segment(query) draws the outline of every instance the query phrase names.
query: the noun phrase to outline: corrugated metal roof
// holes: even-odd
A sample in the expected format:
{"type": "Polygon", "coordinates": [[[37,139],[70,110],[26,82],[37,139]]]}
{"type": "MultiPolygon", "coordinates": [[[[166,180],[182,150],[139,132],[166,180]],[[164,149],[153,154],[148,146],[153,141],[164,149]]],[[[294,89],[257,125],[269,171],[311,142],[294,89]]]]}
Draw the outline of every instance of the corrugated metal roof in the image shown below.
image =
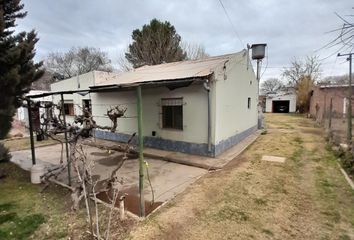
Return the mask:
{"type": "MultiPolygon", "coordinates": [[[[342,88],[349,87],[349,84],[330,84],[328,85],[321,85],[318,87],[323,88],[342,88]]],[[[354,86],[354,85],[352,86],[353,88],[354,86]]]]}
{"type": "Polygon", "coordinates": [[[132,71],[115,74],[113,74],[105,81],[101,81],[95,86],[123,85],[128,84],[141,83],[155,81],[161,81],[183,79],[196,78],[205,77],[211,75],[217,67],[224,64],[232,58],[244,56],[245,52],[243,49],[243,51],[236,53],[219,56],[211,57],[199,60],[192,60],[169,63],[162,64],[150,66],[145,66],[132,70],[132,71]]]}

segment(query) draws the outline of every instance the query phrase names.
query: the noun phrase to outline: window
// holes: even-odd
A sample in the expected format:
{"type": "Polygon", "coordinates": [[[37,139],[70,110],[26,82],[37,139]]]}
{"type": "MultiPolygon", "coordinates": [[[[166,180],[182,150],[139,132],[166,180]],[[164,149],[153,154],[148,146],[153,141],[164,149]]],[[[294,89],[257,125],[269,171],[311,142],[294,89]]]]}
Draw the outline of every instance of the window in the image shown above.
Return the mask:
{"type": "Polygon", "coordinates": [[[65,115],[71,115],[71,116],[75,115],[74,112],[74,107],[73,103],[64,103],[64,111],[65,115]]]}
{"type": "Polygon", "coordinates": [[[249,96],[248,101],[248,103],[247,104],[249,110],[251,107],[251,98],[249,96]]]}
{"type": "Polygon", "coordinates": [[[168,99],[163,99],[161,100],[162,110],[162,128],[174,129],[183,130],[183,99],[181,98],[170,98],[168,99]]]}

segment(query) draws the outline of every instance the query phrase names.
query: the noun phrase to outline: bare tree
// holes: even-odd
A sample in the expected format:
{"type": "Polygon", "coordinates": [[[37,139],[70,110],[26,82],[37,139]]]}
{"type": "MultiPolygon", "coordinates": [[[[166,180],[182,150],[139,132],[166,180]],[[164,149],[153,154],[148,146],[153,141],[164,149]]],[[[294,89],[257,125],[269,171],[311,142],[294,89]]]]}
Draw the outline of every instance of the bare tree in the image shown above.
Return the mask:
{"type": "Polygon", "coordinates": [[[299,60],[295,58],[291,61],[291,66],[287,68],[284,68],[282,75],[284,77],[288,80],[289,85],[292,86],[296,89],[301,80],[303,80],[305,76],[306,77],[310,77],[312,82],[314,83],[318,81],[320,77],[321,71],[321,64],[319,60],[318,56],[309,56],[304,60],[299,60]]]}
{"type": "MultiPolygon", "coordinates": [[[[118,57],[118,70],[124,72],[125,72],[129,71],[133,69],[133,65],[129,62],[125,56],[125,53],[121,53],[118,57]]],[[[127,49],[123,52],[127,52],[129,50],[127,49]]]]}
{"type": "Polygon", "coordinates": [[[206,53],[205,48],[205,47],[199,44],[194,43],[182,42],[181,45],[181,47],[187,55],[187,59],[190,60],[194,60],[201,59],[209,57],[209,54],[206,53]]]}
{"type": "Polygon", "coordinates": [[[267,93],[272,92],[276,92],[283,89],[285,87],[284,83],[280,80],[276,78],[270,78],[262,82],[261,87],[261,91],[266,94],[267,93]]]}
{"type": "Polygon", "coordinates": [[[58,74],[62,75],[64,78],[68,78],[95,70],[112,71],[111,61],[108,57],[106,52],[101,51],[100,49],[89,47],[79,47],[77,48],[73,47],[67,52],[56,52],[50,53],[45,61],[45,65],[48,71],[58,74]]]}
{"type": "Polygon", "coordinates": [[[287,68],[284,68],[282,75],[288,80],[290,86],[294,87],[296,91],[297,97],[297,109],[301,112],[306,112],[309,110],[310,92],[314,84],[318,81],[320,77],[321,69],[320,70],[321,65],[317,56],[313,56],[307,57],[304,61],[295,59],[291,62],[291,67],[287,68]]]}

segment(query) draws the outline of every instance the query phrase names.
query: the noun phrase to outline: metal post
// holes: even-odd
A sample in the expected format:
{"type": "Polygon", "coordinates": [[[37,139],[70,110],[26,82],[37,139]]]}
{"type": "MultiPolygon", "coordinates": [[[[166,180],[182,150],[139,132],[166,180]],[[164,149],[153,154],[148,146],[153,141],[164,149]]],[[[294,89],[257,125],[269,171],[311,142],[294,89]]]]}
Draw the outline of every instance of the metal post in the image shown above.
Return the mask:
{"type": "Polygon", "coordinates": [[[35,149],[34,145],[33,132],[32,117],[31,106],[30,99],[27,99],[28,116],[29,127],[30,135],[31,154],[32,158],[32,164],[34,165],[36,164],[35,149]]]}
{"type": "Polygon", "coordinates": [[[143,123],[142,114],[142,103],[141,86],[137,86],[137,105],[138,125],[138,132],[139,152],[139,185],[140,205],[140,217],[144,217],[145,215],[145,210],[144,189],[144,166],[143,145],[143,132],[142,121],[143,123]]]}
{"type": "Polygon", "coordinates": [[[64,98],[62,93],[61,95],[61,106],[62,110],[61,111],[63,115],[63,121],[65,128],[64,135],[65,139],[66,155],[68,172],[68,185],[71,186],[71,161],[69,159],[68,139],[67,136],[67,128],[65,112],[64,107],[64,98]]]}
{"type": "Polygon", "coordinates": [[[331,98],[330,101],[329,116],[329,121],[328,126],[330,132],[331,130],[332,121],[332,117],[333,103],[333,98],[331,98]]]}
{"type": "Polygon", "coordinates": [[[260,61],[262,60],[258,59],[257,60],[257,71],[256,76],[258,83],[258,95],[259,93],[259,87],[260,75],[260,71],[259,66],[260,68],[260,61]]]}
{"type": "Polygon", "coordinates": [[[258,117],[258,121],[257,123],[258,129],[261,129],[263,124],[262,123],[262,113],[261,106],[259,101],[260,85],[260,64],[261,60],[259,59],[257,59],[257,70],[256,74],[257,84],[257,97],[256,95],[258,117]]]}
{"type": "Polygon", "coordinates": [[[349,61],[349,75],[348,94],[348,100],[347,119],[347,143],[350,150],[352,146],[352,56],[354,53],[340,54],[339,52],[337,56],[348,56],[347,60],[349,61]]]}
{"type": "Polygon", "coordinates": [[[352,143],[352,54],[350,54],[348,60],[349,58],[349,92],[348,113],[348,130],[347,137],[348,145],[349,149],[351,149],[352,143]]]}

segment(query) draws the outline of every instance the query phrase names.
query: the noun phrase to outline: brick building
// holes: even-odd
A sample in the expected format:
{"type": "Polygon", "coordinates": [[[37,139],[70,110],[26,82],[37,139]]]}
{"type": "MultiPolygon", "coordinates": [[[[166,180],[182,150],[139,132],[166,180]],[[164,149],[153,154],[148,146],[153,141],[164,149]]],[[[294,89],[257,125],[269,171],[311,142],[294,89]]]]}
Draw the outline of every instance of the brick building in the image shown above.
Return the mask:
{"type": "MultiPolygon", "coordinates": [[[[334,116],[338,118],[345,117],[347,111],[348,97],[347,99],[348,93],[348,85],[323,85],[321,86],[316,86],[312,91],[310,101],[310,115],[318,122],[322,123],[324,119],[327,115],[329,111],[331,98],[332,100],[332,111],[334,116]]],[[[354,102],[352,99],[352,108],[354,114],[354,102]]],[[[353,94],[354,92],[354,86],[353,88],[353,94]]]]}

